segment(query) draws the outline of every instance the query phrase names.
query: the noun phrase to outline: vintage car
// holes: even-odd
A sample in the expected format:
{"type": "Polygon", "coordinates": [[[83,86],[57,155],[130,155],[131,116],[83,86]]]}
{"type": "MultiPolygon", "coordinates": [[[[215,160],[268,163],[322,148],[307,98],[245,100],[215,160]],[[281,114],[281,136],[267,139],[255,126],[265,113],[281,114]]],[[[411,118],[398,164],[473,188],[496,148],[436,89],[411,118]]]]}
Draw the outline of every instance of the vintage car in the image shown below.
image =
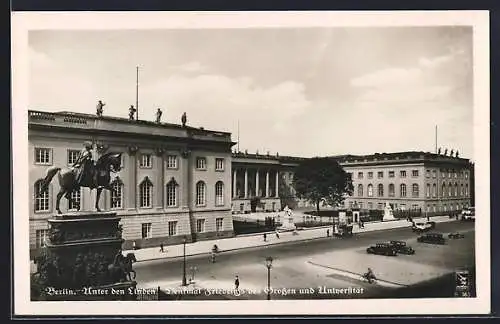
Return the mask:
{"type": "Polygon", "coordinates": [[[464,234],[456,232],[452,233],[450,233],[448,234],[448,238],[453,239],[457,239],[464,238],[465,236],[464,234]]]}
{"type": "Polygon", "coordinates": [[[468,207],[463,210],[461,214],[463,214],[462,215],[461,219],[465,221],[475,221],[475,207],[468,207]]]}
{"type": "Polygon", "coordinates": [[[389,242],[389,244],[395,248],[397,252],[397,253],[410,255],[415,254],[415,250],[411,247],[406,244],[406,242],[402,241],[396,241],[394,240],[389,242]]]}
{"type": "Polygon", "coordinates": [[[368,250],[366,250],[368,254],[373,254],[391,256],[397,256],[397,251],[395,247],[388,243],[378,243],[376,244],[371,246],[366,249],[368,250]]]}
{"type": "Polygon", "coordinates": [[[426,233],[428,234],[423,234],[423,235],[417,238],[417,242],[424,243],[437,244],[441,244],[441,245],[445,244],[446,240],[445,239],[441,233],[426,233]]]}
{"type": "Polygon", "coordinates": [[[415,232],[424,232],[430,230],[436,226],[429,222],[425,222],[427,223],[414,223],[412,226],[412,231],[415,232]]]}

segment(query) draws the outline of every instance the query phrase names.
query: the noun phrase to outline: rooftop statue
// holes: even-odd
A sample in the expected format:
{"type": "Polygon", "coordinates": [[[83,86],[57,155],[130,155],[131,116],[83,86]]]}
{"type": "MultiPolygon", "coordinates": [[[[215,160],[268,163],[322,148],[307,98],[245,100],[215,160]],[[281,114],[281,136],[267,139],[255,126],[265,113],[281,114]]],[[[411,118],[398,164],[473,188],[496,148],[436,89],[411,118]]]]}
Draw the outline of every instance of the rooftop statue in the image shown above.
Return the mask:
{"type": "Polygon", "coordinates": [[[159,108],[158,107],[156,114],[156,123],[160,123],[161,122],[162,110],[159,108]]]}
{"type": "Polygon", "coordinates": [[[184,127],[186,126],[187,120],[186,112],[185,111],[182,115],[181,120],[183,128],[184,127]]]}
{"type": "Polygon", "coordinates": [[[102,117],[103,113],[103,107],[105,106],[105,102],[104,104],[101,100],[99,100],[97,105],[96,108],[96,114],[98,117],[102,117]]]}
{"type": "Polygon", "coordinates": [[[133,120],[136,118],[134,117],[137,110],[132,104],[129,109],[129,120],[133,120]]]}

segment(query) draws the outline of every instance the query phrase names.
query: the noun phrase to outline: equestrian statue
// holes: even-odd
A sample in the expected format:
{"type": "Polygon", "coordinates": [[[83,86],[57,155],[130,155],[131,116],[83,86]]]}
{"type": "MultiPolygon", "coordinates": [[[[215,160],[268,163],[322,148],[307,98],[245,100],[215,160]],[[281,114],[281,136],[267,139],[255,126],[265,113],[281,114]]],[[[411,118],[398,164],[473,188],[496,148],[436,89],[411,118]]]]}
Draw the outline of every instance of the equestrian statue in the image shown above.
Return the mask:
{"type": "Polygon", "coordinates": [[[122,250],[119,250],[114,259],[113,263],[108,266],[108,269],[112,279],[115,281],[121,282],[126,281],[130,281],[136,278],[136,271],[132,269],[132,264],[137,261],[134,253],[128,253],[123,257],[122,250]],[[132,278],[131,273],[134,273],[133,277],[132,278]]]}
{"type": "Polygon", "coordinates": [[[85,141],[84,146],[77,159],[72,166],[68,168],[54,167],[48,169],[40,190],[38,195],[48,190],[48,187],[55,175],[58,174],[60,189],[57,195],[56,208],[58,214],[62,214],[60,207],[60,201],[63,196],[69,201],[73,201],[79,211],[80,207],[71,197],[72,192],[80,190],[81,187],[86,187],[91,189],[97,189],[97,196],[95,206],[96,210],[100,213],[99,202],[103,188],[113,192],[113,187],[111,184],[111,172],[117,173],[121,168],[121,153],[115,153],[111,152],[103,154],[94,164],[92,157],[92,152],[93,144],[85,141]]]}

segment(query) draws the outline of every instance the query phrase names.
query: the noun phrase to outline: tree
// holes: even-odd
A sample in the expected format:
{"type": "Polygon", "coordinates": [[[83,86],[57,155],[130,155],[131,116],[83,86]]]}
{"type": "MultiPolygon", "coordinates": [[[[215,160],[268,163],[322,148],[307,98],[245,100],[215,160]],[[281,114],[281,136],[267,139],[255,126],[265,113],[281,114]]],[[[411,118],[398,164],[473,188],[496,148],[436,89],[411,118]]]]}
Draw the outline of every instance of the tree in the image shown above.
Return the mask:
{"type": "Polygon", "coordinates": [[[332,206],[336,206],[344,200],[346,195],[352,195],[353,189],[352,180],[350,176],[337,162],[334,158],[328,157],[314,157],[316,158],[307,159],[301,162],[295,171],[293,184],[295,188],[297,197],[308,201],[316,205],[317,212],[319,216],[320,202],[324,199],[332,206]]]}

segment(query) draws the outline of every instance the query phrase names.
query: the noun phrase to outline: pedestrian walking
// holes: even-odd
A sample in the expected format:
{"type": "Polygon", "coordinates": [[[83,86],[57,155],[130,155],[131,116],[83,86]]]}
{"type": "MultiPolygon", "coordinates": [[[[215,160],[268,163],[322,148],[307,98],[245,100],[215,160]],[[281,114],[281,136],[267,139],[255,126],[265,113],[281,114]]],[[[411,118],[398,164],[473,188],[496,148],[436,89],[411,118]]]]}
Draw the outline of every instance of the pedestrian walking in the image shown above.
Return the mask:
{"type": "Polygon", "coordinates": [[[160,245],[160,252],[162,252],[163,254],[164,250],[164,246],[163,241],[160,245]]]}
{"type": "Polygon", "coordinates": [[[275,233],[278,240],[280,237],[279,238],[279,233],[276,229],[275,233]]]}
{"type": "Polygon", "coordinates": [[[236,274],[235,279],[235,283],[234,281],[235,286],[235,290],[238,290],[239,288],[240,280],[239,282],[239,278],[236,274]]]}
{"type": "Polygon", "coordinates": [[[329,236],[330,238],[330,232],[328,228],[326,232],[328,238],[329,236]]]}
{"type": "Polygon", "coordinates": [[[265,233],[264,232],[263,237],[264,242],[268,241],[267,240],[267,234],[265,233]]]}

